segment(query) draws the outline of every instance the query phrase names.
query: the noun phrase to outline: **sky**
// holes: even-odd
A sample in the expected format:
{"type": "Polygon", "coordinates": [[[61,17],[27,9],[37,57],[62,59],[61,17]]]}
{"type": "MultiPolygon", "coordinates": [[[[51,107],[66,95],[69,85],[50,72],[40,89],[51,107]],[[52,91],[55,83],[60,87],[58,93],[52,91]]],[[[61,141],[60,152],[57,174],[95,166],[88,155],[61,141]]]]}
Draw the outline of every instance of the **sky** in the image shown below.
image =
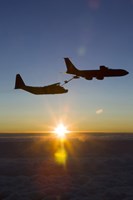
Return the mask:
{"type": "Polygon", "coordinates": [[[132,53],[133,49],[133,0],[55,0],[0,0],[0,133],[21,133],[32,132],[32,133],[52,131],[57,124],[61,122],[65,124],[69,130],[75,131],[102,132],[133,132],[133,65],[132,53]],[[65,74],[66,68],[63,57],[69,57],[76,67],[80,69],[98,69],[101,64],[113,68],[121,68],[130,71],[128,75],[123,77],[107,78],[101,81],[96,79],[89,81],[82,78],[74,80],[63,86],[70,91],[64,94],[52,95],[43,95],[37,96],[21,90],[14,90],[15,78],[16,74],[20,73],[26,85],[41,86],[52,84],[58,82],[62,83],[73,76],[65,74]]]}

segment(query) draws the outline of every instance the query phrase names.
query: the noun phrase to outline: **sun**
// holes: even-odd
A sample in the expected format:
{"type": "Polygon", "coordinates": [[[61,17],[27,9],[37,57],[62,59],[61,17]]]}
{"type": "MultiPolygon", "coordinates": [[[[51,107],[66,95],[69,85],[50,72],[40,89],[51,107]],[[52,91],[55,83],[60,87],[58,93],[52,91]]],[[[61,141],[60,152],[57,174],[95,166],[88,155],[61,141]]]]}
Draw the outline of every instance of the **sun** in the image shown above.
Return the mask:
{"type": "Polygon", "coordinates": [[[55,128],[54,133],[56,134],[58,138],[63,139],[67,136],[65,135],[69,133],[69,132],[65,126],[63,125],[65,124],[60,123],[62,124],[60,124],[55,128]]]}

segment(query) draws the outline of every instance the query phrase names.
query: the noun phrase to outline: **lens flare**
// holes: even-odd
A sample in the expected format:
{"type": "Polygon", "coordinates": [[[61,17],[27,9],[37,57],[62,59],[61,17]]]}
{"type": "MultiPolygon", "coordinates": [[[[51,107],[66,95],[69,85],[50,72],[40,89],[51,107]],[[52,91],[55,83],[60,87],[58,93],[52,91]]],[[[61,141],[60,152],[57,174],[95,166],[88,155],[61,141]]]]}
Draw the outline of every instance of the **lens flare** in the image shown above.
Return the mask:
{"type": "Polygon", "coordinates": [[[65,165],[66,163],[67,156],[67,152],[66,151],[64,147],[63,149],[62,145],[55,153],[55,159],[57,163],[61,165],[65,165]]]}
{"type": "Polygon", "coordinates": [[[67,152],[65,148],[66,136],[69,132],[66,127],[63,123],[61,123],[54,129],[54,133],[55,133],[57,138],[58,138],[57,142],[58,146],[57,144],[57,149],[54,155],[56,163],[60,165],[61,165],[65,166],[66,165],[67,157],[67,152]]]}
{"type": "Polygon", "coordinates": [[[62,124],[59,124],[55,129],[54,131],[58,138],[60,139],[64,139],[65,138],[67,133],[69,133],[69,132],[66,127],[62,124]]]}

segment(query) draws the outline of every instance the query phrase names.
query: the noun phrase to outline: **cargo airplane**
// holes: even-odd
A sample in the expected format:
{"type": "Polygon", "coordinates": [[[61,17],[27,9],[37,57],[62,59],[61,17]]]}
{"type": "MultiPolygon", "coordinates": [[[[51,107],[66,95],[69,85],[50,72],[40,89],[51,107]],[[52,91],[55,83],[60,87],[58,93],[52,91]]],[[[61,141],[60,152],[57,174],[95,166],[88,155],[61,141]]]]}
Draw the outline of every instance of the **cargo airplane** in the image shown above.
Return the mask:
{"type": "Polygon", "coordinates": [[[111,69],[105,66],[100,66],[100,69],[98,70],[80,70],[76,68],[70,60],[69,58],[64,58],[67,69],[66,73],[75,75],[74,78],[78,78],[82,77],[88,80],[92,80],[94,77],[99,80],[103,80],[105,76],[106,77],[111,77],[124,76],[128,74],[129,72],[123,69],[111,69]]]}
{"type": "Polygon", "coordinates": [[[67,93],[68,91],[68,90],[61,86],[60,87],[60,83],[57,83],[46,86],[41,87],[37,87],[29,86],[25,85],[25,84],[21,76],[19,75],[21,74],[17,74],[16,76],[15,87],[14,89],[21,89],[33,94],[39,95],[46,94],[58,94],[67,93]]]}

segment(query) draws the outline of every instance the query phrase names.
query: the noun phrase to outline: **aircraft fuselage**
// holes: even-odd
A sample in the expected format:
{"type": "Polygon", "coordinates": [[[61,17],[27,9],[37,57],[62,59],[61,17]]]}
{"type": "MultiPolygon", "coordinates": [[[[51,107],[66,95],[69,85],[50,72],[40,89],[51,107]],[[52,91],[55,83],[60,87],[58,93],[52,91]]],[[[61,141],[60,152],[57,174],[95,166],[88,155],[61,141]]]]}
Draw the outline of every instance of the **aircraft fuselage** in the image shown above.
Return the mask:
{"type": "Polygon", "coordinates": [[[25,84],[21,76],[19,75],[21,74],[17,74],[16,77],[15,85],[15,89],[21,89],[33,94],[39,95],[46,94],[58,94],[67,93],[68,91],[68,90],[61,86],[60,87],[60,83],[56,83],[49,85],[41,87],[39,87],[29,86],[25,84]]]}
{"type": "Polygon", "coordinates": [[[67,69],[66,73],[71,74],[73,74],[77,76],[77,77],[81,77],[85,78],[89,80],[92,80],[94,77],[100,80],[103,80],[105,76],[106,77],[109,77],[124,76],[128,74],[128,72],[126,70],[122,69],[111,69],[105,66],[99,66],[101,67],[97,70],[81,70],[77,69],[74,65],[70,60],[69,58],[64,58],[66,65],[67,69]]]}
{"type": "Polygon", "coordinates": [[[103,70],[99,69],[101,70],[79,70],[76,72],[72,74],[76,74],[74,75],[79,76],[86,78],[86,79],[90,79],[94,77],[98,79],[103,79],[105,77],[113,77],[120,76],[124,76],[129,73],[125,70],[121,69],[109,69],[103,70]]]}
{"type": "Polygon", "coordinates": [[[33,94],[39,95],[46,94],[57,94],[66,93],[69,91],[67,90],[62,87],[62,88],[57,86],[55,87],[57,88],[48,86],[40,87],[26,86],[24,86],[20,89],[22,89],[33,94]]]}

